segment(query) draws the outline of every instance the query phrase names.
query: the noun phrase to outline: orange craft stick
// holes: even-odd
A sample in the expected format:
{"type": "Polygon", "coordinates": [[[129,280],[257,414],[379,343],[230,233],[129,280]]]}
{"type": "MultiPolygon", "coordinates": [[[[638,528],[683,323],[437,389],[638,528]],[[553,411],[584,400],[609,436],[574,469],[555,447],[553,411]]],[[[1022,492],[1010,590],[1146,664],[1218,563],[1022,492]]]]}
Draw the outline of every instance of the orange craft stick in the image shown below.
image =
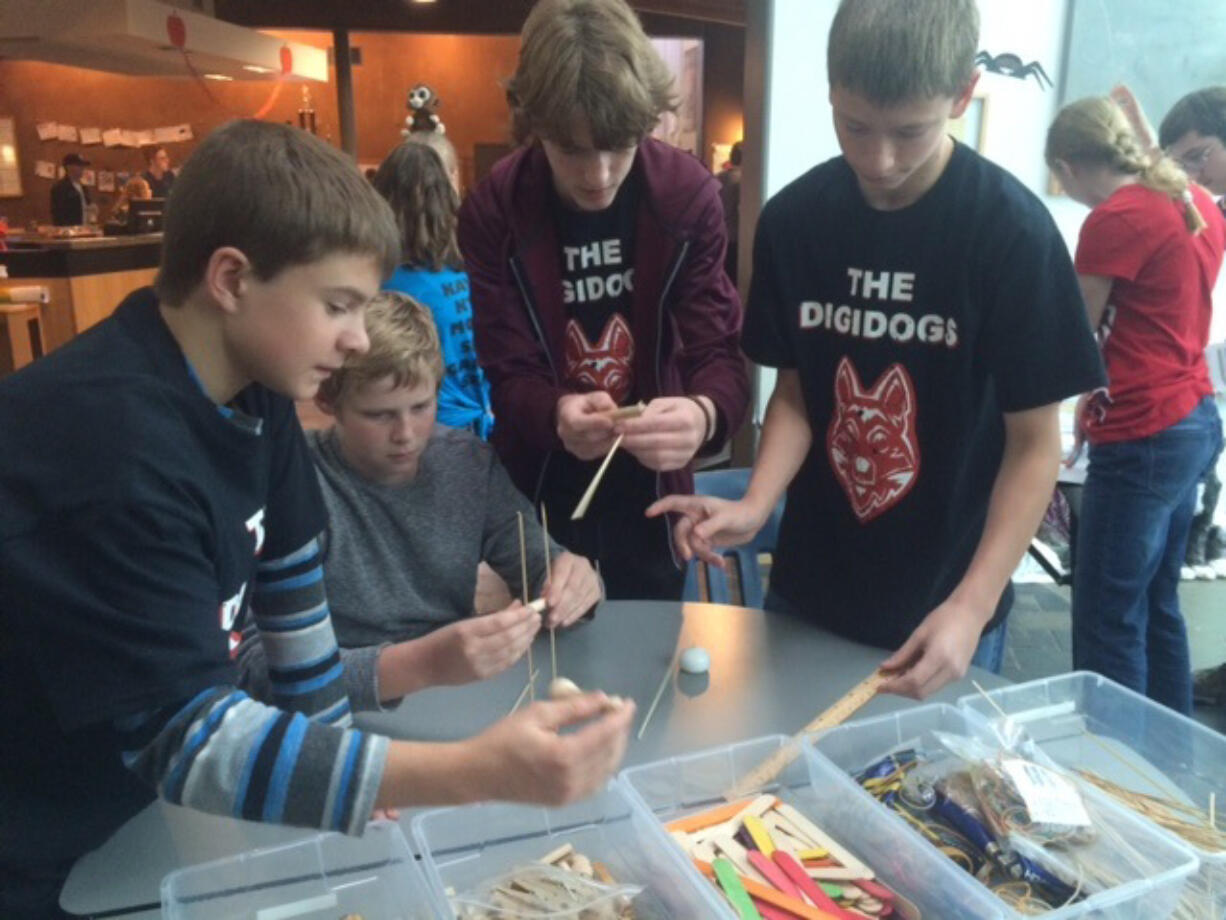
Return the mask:
{"type": "Polygon", "coordinates": [[[665,825],[667,830],[689,833],[722,823],[735,817],[752,804],[756,799],[750,798],[745,800],[721,806],[699,813],[672,821],[665,825]]]}
{"type": "MultiPolygon", "coordinates": [[[[805,902],[782,893],[773,888],[742,875],[740,880],[746,891],[752,897],[784,910],[802,920],[837,920],[836,917],[827,912],[814,907],[805,902]]],[[[709,878],[715,879],[714,869],[709,862],[695,858],[693,862],[696,868],[709,878]]]]}

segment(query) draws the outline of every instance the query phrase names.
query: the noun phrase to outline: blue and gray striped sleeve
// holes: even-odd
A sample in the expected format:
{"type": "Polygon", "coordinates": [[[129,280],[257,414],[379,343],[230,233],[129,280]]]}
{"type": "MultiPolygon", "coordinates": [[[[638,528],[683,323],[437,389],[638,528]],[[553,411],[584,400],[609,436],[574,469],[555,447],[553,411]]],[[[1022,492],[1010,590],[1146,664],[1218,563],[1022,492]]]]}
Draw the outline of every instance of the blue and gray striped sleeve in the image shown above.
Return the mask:
{"type": "Polygon", "coordinates": [[[206,811],[255,820],[361,833],[373,808],[386,759],[388,739],[350,728],[351,714],[342,666],[325,600],[318,544],[314,540],[296,552],[260,564],[251,608],[265,651],[271,704],[255,701],[236,687],[211,687],[185,703],[116,722],[126,765],[156,787],[165,800],[206,811]]]}

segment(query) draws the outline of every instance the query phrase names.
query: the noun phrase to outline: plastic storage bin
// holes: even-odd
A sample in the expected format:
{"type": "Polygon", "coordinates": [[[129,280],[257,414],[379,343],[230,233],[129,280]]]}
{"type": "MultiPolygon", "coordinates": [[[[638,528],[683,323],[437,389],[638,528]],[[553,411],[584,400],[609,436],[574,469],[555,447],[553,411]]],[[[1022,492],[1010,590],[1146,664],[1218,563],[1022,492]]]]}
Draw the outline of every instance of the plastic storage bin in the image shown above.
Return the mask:
{"type": "Polygon", "coordinates": [[[446,890],[462,894],[515,867],[534,863],[565,842],[590,859],[603,863],[617,883],[640,885],[644,890],[632,901],[638,920],[688,920],[718,916],[718,898],[688,866],[671,841],[616,780],[597,795],[574,805],[553,809],[503,803],[491,803],[434,810],[415,816],[410,828],[422,862],[423,874],[440,916],[450,919],[456,916],[446,890]]]}
{"type": "MultiPolygon", "coordinates": [[[[994,690],[988,696],[1060,766],[1090,772],[1133,791],[1182,802],[1209,813],[1210,794],[1223,794],[1222,808],[1226,810],[1226,737],[1102,676],[1084,671],[994,690]]],[[[1197,917],[1226,916],[1226,853],[1185,842],[1199,856],[1202,867],[1185,894],[1197,917]]],[[[963,697],[957,704],[994,722],[1001,718],[997,708],[979,695],[963,697]]]]}
{"type": "Polygon", "coordinates": [[[356,913],[369,920],[437,920],[432,900],[426,891],[407,841],[397,825],[383,822],[370,825],[361,839],[333,833],[320,835],[289,845],[250,851],[241,855],[171,872],[161,883],[162,916],[170,920],[333,920],[356,913]]]}
{"type": "MultiPolygon", "coordinates": [[[[1198,868],[1200,862],[1190,849],[1092,789],[1086,793],[1097,814],[1110,823],[1110,828],[1126,845],[1150,860],[1152,869],[1147,875],[1129,879],[1077,902],[1040,914],[1046,920],[1067,920],[1071,918],[1111,918],[1115,920],[1153,920],[1172,916],[1186,881],[1198,868]]],[[[848,723],[823,733],[811,743],[817,754],[847,774],[854,774],[901,746],[939,749],[933,732],[942,732],[980,738],[991,743],[996,739],[987,722],[975,713],[943,704],[928,704],[890,715],[848,723]]],[[[856,794],[880,809],[895,825],[895,837],[928,847],[928,843],[919,833],[857,786],[856,794]]],[[[1020,918],[1024,915],[989,893],[1006,918],[1020,918]]],[[[989,891],[975,880],[974,885],[982,892],[989,891]]],[[[968,881],[973,877],[959,869],[968,881]]]]}
{"type": "MultiPolygon", "coordinates": [[[[858,789],[854,781],[828,761],[817,758],[806,745],[799,757],[772,783],[750,793],[769,792],[792,805],[875,871],[877,879],[917,906],[923,917],[947,920],[979,920],[1004,916],[999,903],[972,879],[921,840],[900,834],[896,819],[858,789]]],[[[790,740],[783,736],[770,736],[680,756],[624,770],[620,777],[647,810],[663,823],[722,804],[724,790],[790,740]]],[[[718,894],[719,913],[707,915],[735,919],[736,915],[718,894]]],[[[680,854],[680,847],[670,840],[669,844],[680,854]]]]}

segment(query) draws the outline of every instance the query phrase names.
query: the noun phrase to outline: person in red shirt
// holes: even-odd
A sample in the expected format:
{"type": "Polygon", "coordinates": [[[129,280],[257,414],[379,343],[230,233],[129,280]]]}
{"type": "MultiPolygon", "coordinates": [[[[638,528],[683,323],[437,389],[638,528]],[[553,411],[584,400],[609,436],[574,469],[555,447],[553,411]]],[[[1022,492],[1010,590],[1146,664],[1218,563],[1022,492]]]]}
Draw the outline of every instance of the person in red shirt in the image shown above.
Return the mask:
{"type": "Polygon", "coordinates": [[[1091,325],[1097,329],[1109,382],[1107,388],[1083,395],[1077,405],[1077,448],[1088,439],[1090,461],[1077,540],[1073,593],[1073,667],[1099,672],[1180,712],[1191,712],[1192,698],[1187,634],[1177,597],[1179,574],[1196,499],[1196,485],[1221,444],[1223,433],[1204,356],[1212,310],[1211,295],[1226,248],[1226,223],[1209,195],[1168,158],[1147,155],[1118,104],[1109,98],[1088,98],[1064,107],[1049,130],[1044,156],[1070,197],[1093,209],[1081,230],[1075,262],[1091,325]]]}

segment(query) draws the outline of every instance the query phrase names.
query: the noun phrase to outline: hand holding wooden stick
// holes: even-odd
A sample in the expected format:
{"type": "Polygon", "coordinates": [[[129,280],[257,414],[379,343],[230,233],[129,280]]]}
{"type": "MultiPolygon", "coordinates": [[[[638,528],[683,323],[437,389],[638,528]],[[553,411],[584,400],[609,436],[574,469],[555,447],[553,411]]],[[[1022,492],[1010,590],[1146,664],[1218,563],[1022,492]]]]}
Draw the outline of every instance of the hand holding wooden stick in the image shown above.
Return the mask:
{"type": "MultiPolygon", "coordinates": [[[[543,503],[540,508],[542,527],[542,534],[546,574],[546,583],[551,584],[552,578],[549,535],[548,530],[547,509],[543,503]]],[[[552,671],[552,681],[556,681],[558,677],[557,668],[557,662],[555,628],[551,625],[549,629],[552,671]]]]}

